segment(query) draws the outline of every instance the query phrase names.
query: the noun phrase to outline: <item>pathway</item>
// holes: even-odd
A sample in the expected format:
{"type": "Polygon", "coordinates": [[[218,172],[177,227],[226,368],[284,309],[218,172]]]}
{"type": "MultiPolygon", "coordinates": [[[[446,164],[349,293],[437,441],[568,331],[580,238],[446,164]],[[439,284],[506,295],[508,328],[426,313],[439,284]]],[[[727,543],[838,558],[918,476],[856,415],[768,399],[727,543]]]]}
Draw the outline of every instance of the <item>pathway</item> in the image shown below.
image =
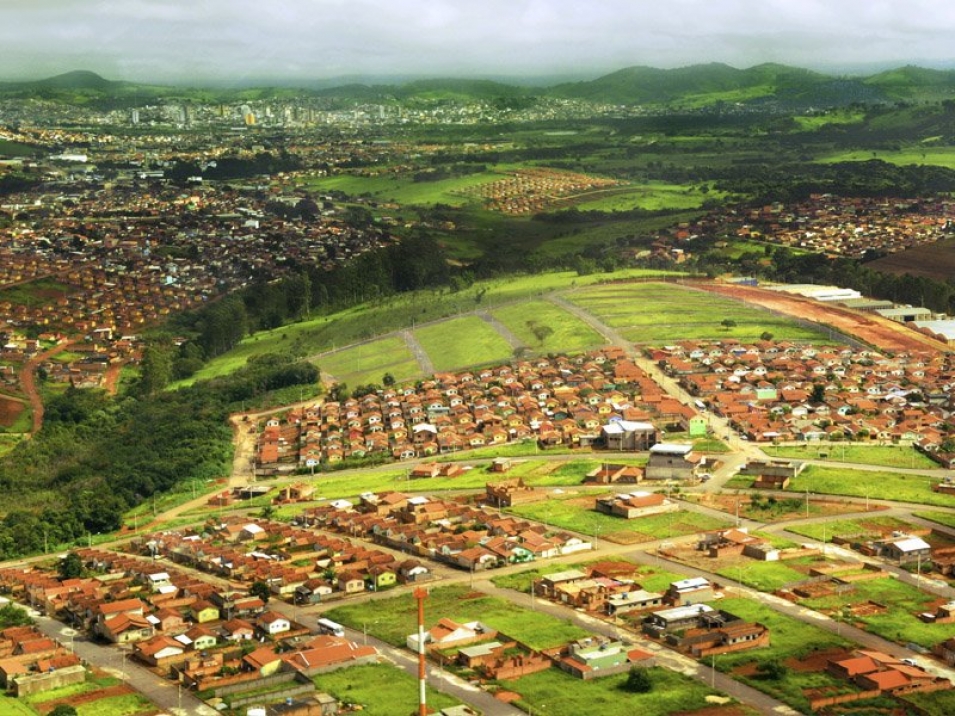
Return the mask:
{"type": "Polygon", "coordinates": [[[418,364],[420,369],[426,376],[431,376],[436,372],[432,361],[411,330],[405,330],[399,332],[418,364]]]}
{"type": "Polygon", "coordinates": [[[508,343],[512,349],[525,348],[525,344],[508,328],[501,322],[486,310],[479,310],[476,315],[493,327],[508,343]]]}

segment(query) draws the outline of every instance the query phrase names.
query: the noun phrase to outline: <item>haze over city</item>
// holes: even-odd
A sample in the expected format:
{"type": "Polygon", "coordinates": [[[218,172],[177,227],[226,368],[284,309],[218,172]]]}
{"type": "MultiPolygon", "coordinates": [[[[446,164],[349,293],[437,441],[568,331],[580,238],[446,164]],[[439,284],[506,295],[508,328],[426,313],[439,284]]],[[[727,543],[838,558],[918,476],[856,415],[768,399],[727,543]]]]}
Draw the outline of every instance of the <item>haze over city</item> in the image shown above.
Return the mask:
{"type": "Polygon", "coordinates": [[[267,4],[245,0],[166,1],[8,0],[0,13],[0,40],[6,55],[0,78],[8,80],[35,79],[77,69],[89,69],[111,79],[143,82],[252,84],[337,78],[401,76],[572,77],[587,79],[634,64],[666,68],[706,62],[724,62],[739,68],[773,61],[826,71],[865,72],[909,63],[941,68],[951,67],[950,39],[955,26],[955,6],[933,0],[902,3],[865,0],[747,0],[648,2],[644,0],[598,0],[589,4],[561,0],[487,0],[479,4],[447,0],[315,0],[276,0],[267,4]]]}

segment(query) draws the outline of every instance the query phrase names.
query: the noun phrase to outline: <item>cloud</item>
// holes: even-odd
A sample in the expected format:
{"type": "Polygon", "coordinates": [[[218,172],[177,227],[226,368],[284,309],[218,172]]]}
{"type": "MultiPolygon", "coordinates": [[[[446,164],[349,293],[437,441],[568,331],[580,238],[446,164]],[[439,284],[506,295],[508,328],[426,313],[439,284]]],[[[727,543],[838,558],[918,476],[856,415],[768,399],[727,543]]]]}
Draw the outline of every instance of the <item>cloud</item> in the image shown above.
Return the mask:
{"type": "Polygon", "coordinates": [[[670,67],[699,62],[720,61],[742,67],[770,60],[813,67],[920,61],[951,63],[950,37],[955,27],[955,4],[926,0],[706,0],[593,0],[585,2],[562,0],[269,0],[5,0],[0,35],[5,57],[2,71],[6,76],[51,74],[85,66],[118,79],[157,80],[274,76],[288,71],[309,79],[348,73],[505,74],[570,72],[597,73],[635,64],[670,67]]]}

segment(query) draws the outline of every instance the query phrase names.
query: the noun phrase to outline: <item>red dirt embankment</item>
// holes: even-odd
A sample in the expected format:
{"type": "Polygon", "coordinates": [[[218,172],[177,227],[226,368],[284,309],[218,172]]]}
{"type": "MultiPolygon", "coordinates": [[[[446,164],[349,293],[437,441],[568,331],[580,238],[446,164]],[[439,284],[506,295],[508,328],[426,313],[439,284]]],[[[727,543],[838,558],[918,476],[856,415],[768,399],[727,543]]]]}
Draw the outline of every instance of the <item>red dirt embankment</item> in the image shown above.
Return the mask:
{"type": "Polygon", "coordinates": [[[865,314],[848,309],[829,305],[801,297],[754,287],[711,283],[702,283],[694,285],[698,288],[736,299],[784,314],[822,324],[884,351],[890,352],[935,350],[940,351],[951,350],[946,344],[911,330],[902,324],[870,314],[865,314]]]}

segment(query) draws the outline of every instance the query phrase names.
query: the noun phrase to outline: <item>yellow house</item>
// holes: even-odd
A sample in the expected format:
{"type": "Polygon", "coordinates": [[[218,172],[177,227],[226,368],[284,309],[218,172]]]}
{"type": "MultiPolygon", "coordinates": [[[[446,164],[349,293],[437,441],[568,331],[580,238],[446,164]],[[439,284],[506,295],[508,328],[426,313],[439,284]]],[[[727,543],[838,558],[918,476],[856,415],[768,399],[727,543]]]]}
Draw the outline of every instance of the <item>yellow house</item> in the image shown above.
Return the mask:
{"type": "Polygon", "coordinates": [[[270,647],[265,646],[255,650],[244,657],[243,662],[250,666],[263,677],[271,676],[277,672],[281,667],[283,662],[280,656],[270,647]]]}
{"type": "Polygon", "coordinates": [[[220,618],[218,607],[207,601],[201,600],[194,603],[190,608],[197,623],[201,624],[217,620],[220,618]]]}

